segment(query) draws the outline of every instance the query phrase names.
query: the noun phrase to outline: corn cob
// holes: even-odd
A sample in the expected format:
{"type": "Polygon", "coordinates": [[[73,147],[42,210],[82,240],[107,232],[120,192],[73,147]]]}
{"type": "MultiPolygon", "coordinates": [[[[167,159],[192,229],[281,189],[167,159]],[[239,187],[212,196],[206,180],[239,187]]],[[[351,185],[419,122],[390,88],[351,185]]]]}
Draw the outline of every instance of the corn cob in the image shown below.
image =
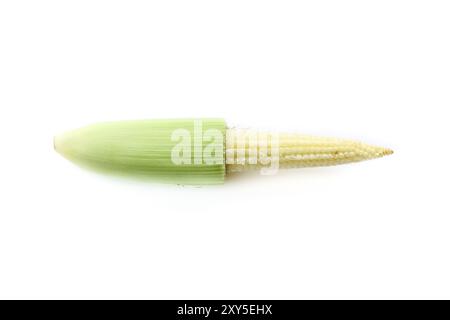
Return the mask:
{"type": "Polygon", "coordinates": [[[236,129],[227,129],[224,119],[176,119],[174,120],[149,120],[100,123],[65,133],[54,138],[54,149],[70,160],[82,166],[109,173],[154,179],[159,181],[181,184],[220,184],[224,182],[226,173],[254,169],[269,170],[274,173],[278,168],[290,168],[333,165],[359,161],[380,157],[391,154],[391,150],[348,140],[314,137],[296,134],[277,134],[236,129]]]}
{"type": "Polygon", "coordinates": [[[370,145],[355,141],[333,138],[320,137],[289,133],[285,133],[277,134],[277,146],[272,146],[274,133],[267,132],[255,132],[252,130],[232,129],[228,129],[226,135],[226,168],[227,172],[232,172],[263,168],[266,166],[260,161],[250,161],[252,154],[257,157],[262,158],[267,151],[267,157],[272,157],[271,150],[278,149],[277,157],[279,162],[278,164],[280,168],[296,168],[305,167],[328,166],[355,162],[372,159],[392,154],[392,150],[386,148],[370,145]],[[260,154],[261,146],[259,141],[269,141],[268,145],[263,147],[265,150],[260,154]]]}

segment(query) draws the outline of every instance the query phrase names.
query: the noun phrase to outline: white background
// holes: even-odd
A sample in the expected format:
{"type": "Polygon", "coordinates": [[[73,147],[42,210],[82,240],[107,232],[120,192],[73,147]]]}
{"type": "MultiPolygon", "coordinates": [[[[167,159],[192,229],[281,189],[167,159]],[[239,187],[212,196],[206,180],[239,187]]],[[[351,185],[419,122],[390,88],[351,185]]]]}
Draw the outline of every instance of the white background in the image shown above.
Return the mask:
{"type": "Polygon", "coordinates": [[[450,298],[449,111],[450,103],[450,3],[441,1],[88,1],[1,1],[0,6],[0,189],[0,298],[255,298],[362,298],[450,298]],[[54,152],[52,138],[57,133],[97,121],[170,117],[224,117],[230,126],[292,130],[303,133],[357,139],[395,149],[394,156],[346,166],[284,171],[275,176],[252,175],[228,180],[224,186],[196,188],[143,183],[106,177],[80,169],[54,152]]]}

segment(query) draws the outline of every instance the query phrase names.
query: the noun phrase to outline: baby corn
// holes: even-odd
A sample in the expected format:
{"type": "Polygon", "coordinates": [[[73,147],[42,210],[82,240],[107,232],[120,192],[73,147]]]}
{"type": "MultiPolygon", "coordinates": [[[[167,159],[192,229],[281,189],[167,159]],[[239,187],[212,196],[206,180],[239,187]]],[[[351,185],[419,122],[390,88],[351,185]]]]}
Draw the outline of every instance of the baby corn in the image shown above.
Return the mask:
{"type": "Polygon", "coordinates": [[[56,151],[77,164],[104,172],[152,179],[170,183],[199,185],[204,184],[222,184],[227,173],[256,169],[261,169],[262,173],[274,173],[280,168],[327,166],[360,161],[381,157],[392,153],[391,149],[369,145],[355,141],[331,138],[315,137],[297,134],[261,132],[251,130],[227,129],[224,119],[165,119],[159,120],[124,121],[95,124],[54,137],[54,146],[56,151]]]}

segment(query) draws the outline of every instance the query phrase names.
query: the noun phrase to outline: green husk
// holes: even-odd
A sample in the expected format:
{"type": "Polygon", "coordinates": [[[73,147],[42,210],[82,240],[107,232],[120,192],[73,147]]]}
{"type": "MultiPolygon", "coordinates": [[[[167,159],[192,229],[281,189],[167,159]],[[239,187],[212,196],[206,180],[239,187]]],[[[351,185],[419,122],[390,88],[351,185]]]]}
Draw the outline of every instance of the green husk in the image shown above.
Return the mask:
{"type": "MultiPolygon", "coordinates": [[[[224,138],[226,127],[224,120],[220,119],[171,119],[169,120],[147,120],[112,122],[95,124],[66,133],[56,137],[54,141],[56,151],[68,159],[84,167],[88,167],[98,171],[142,178],[148,178],[164,182],[183,184],[220,184],[224,182],[225,172],[225,158],[222,154],[223,163],[208,164],[204,162],[196,164],[194,145],[192,149],[190,163],[177,164],[173,162],[172,153],[179,141],[173,141],[173,133],[180,128],[194,137],[200,120],[203,133],[210,129],[219,130],[224,138]]],[[[223,153],[224,148],[222,144],[221,151],[223,153]]],[[[206,147],[202,145],[202,150],[206,147]]]]}

